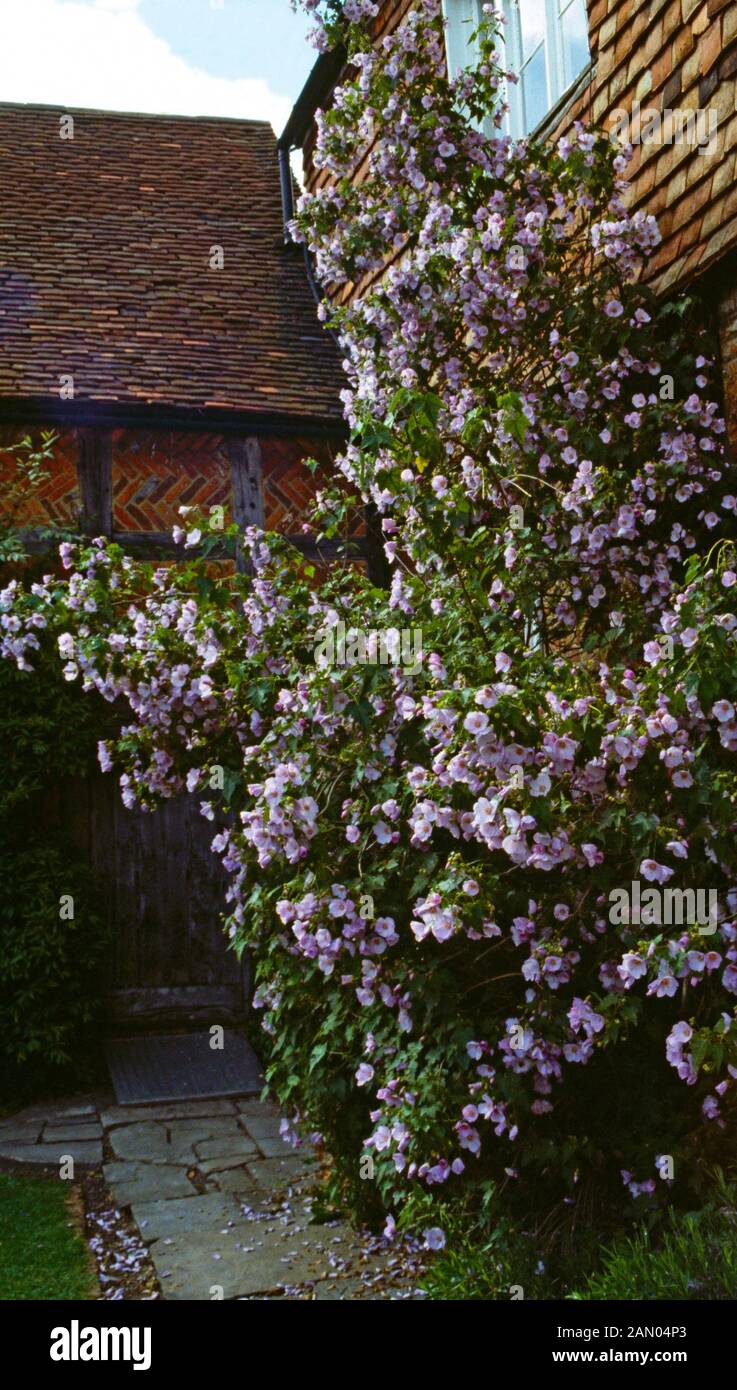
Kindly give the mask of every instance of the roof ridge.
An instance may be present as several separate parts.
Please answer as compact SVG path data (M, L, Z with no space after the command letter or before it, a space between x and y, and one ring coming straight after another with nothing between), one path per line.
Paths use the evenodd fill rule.
M268 128L276 140L276 135L270 121L256 118L208 115L208 114L195 115L173 112L128 111L113 109L80 107L60 103L18 102L0 100L0 110L33 111L51 111L77 115L88 115L159 121L171 120L187 122L211 122Z

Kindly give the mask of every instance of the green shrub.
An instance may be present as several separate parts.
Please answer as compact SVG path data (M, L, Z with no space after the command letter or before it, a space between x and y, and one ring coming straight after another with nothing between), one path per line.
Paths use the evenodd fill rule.
M24 838L27 826L35 824L40 798L47 795L55 780L86 773L94 756L96 737L101 737L102 721L100 706L103 702L85 696L80 689L63 678L56 652L47 642L37 656L37 674L21 671L10 661L0 662L0 737L4 754L0 763L0 821L4 841L9 837Z
M442 1226L446 1245L432 1258L422 1282L425 1292L436 1301L489 1301L573 1299L578 1300L731 1300L737 1287L737 1193L718 1171L706 1178L705 1204L699 1211L658 1213L653 1206L640 1213L637 1222L623 1228L621 1212L554 1207L543 1221L511 1210L502 1193L489 1190L486 1210L453 1210L449 1202L433 1208L426 1198L423 1206L414 1202L399 1224L415 1228Z
M719 1207L709 1206L698 1212L672 1213L662 1233L641 1230L634 1236L616 1241L606 1252L601 1270L588 1278L581 1292L572 1296L585 1300L707 1300L733 1300L737 1286L737 1213L732 1205Z
M67 846L54 809L55 785L66 778L85 776L93 765L96 742L110 729L110 711L99 698L88 698L61 673L56 642L40 627L34 631L36 670L32 675L9 660L0 662L0 855L0 1063L3 1075L2 1105L11 1107L39 1090L68 1083L66 1074L74 1063L73 1081L91 1077L97 1050L82 1051L92 1037L102 998L102 966L108 938L102 924L98 886L83 860ZM0 450L6 472L0 503L0 563L3 613L10 593L20 574L30 586L56 567L58 546L69 534L54 527L35 527L36 535L47 542L48 554L32 557L27 553L22 524L33 494L51 474L55 436L45 433ZM61 912L61 899L73 902L73 915Z
M509 1301L517 1298L536 1299L555 1296L547 1268L530 1233L515 1228L512 1222L502 1215L488 1232L480 1238L478 1231L464 1231L455 1220L451 1213L447 1212L440 1224L447 1241L446 1247L432 1261L422 1282L423 1290L435 1301ZM438 1216L436 1211L431 1219L433 1227Z
M13 1090L56 1079L78 1058L81 1047L92 1039L101 1004L107 935L100 912L95 882L84 864L59 847L39 840L22 848L4 849L0 855L0 1054L4 1076Z

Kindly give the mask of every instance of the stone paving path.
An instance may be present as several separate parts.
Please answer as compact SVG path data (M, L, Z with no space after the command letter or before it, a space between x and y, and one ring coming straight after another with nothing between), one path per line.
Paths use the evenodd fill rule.
M317 1173L314 1155L308 1150L295 1151L280 1138L278 1110L256 1099L200 1100L127 1107L87 1098L31 1108L0 1123L0 1159L56 1169L71 1157L76 1167L101 1166L117 1207L129 1209L148 1247L165 1299L190 1300L279 1297L316 1299L409 1298L416 1296L416 1271L378 1240L359 1235L343 1223L316 1224L310 1221L314 1199L310 1190Z

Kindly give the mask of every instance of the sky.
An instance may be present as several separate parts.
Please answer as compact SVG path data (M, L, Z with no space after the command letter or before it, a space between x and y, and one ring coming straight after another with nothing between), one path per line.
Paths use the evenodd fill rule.
M312 23L302 12L294 13L288 0L0 0L0 100L118 110L267 119L279 134L317 56L306 37Z

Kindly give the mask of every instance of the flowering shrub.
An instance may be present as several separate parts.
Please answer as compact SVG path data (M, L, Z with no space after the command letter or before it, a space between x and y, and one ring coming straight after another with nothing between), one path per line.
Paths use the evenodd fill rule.
M344 484L379 509L392 576L386 592L348 565L318 584L283 540L249 531L251 575L219 578L186 554L203 536L199 524L179 532L184 563L160 570L137 563L110 544L62 548L66 576L3 594L5 652L24 668L51 637L58 642L67 678L130 705L131 722L99 751L103 768L119 768L124 801L152 807L185 787L200 799L229 876L229 935L254 958L272 1090L306 1127L322 1132L353 1195L393 1213L425 1211L427 1197L538 1206L661 1195L695 1179L732 1126L737 1065L737 885L734 864L737 671L733 518L737 488L725 458L708 341L692 304L658 305L638 274L659 236L653 219L624 209L621 157L604 137L580 128L553 149L503 136L494 20L481 29L479 67L447 81L438 5L427 0L374 49L368 39L374 5L310 3L326 43L344 37L355 69L321 122L317 160L332 178L300 202L293 233L308 243L323 281L362 289L346 307L323 309L343 344L350 442L340 462ZM609 897L634 883L717 892L718 922L612 921ZM378 632L400 625L422 633L422 659L412 665L365 656L339 666L316 656L337 624ZM340 492L322 497L319 525L333 535L346 505ZM433 1222L427 1244L443 1244Z

